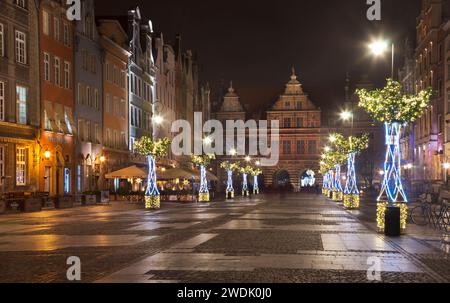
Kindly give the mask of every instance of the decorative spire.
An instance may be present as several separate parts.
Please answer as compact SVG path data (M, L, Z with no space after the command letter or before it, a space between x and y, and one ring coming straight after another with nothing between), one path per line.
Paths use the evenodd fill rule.
M233 83L232 79L230 82L230 86L228 90L230 93L234 93Z
M295 71L295 67L293 66L292 65L292 70L291 79L293 80L297 80L297 76Z

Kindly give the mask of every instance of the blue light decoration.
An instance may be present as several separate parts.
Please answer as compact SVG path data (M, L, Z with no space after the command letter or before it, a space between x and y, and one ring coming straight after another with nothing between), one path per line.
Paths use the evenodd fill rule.
M323 187L322 191L323 195L327 196L328 194L329 185L328 183L329 177L329 173L326 173L323 177Z
M343 191L341 183L341 166L339 165L335 165L335 169L333 183L333 187L332 200L337 202L343 200Z
M385 133L386 155L384 166L384 175L380 194L377 200L377 226L380 232L384 230L385 222L384 215L388 206L400 207L401 216L400 221L402 231L406 229L408 213L408 208L407 206L408 200L402 184L401 175L401 157L400 140L401 124L398 122L394 122L390 123L385 123Z
M395 123L385 123L385 137L387 149L384 167L384 177L380 194L377 201L387 201L392 205L399 202L407 203L408 201L402 184L401 175L401 162L400 139L400 133L401 127L400 123L393 122Z
M232 170L228 170L227 173L228 178L227 181L226 195L228 199L230 199L234 198L234 194L233 179L233 172Z
M199 198L199 202L209 202L209 192L207 179L206 172L206 168L204 165L200 165L200 181Z
M247 173L243 173L243 178L242 195L245 196L249 196L248 181L247 179L248 175Z
M253 183L253 193L256 195L260 194L259 193L259 186L258 177L259 176L255 175L252 177L254 178Z
M356 153L351 153L348 155L347 168L347 178L345 187L343 201L344 199L344 207L351 209L355 209L359 208L360 202L360 194L357 183L355 167L355 161Z
M157 187L157 179L156 170L155 157L150 154L147 158L148 166L147 187L145 193L145 209L160 209L160 193Z
M329 186L328 194L328 198L332 198L332 194L334 189L334 174L333 170L330 170L328 174L329 174L328 181L328 188Z

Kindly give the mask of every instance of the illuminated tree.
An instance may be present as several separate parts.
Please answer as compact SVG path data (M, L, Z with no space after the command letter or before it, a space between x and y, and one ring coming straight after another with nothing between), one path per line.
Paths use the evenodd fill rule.
M199 198L199 202L209 202L210 200L206 171L207 167L210 165L211 161L215 159L215 155L213 154L205 154L200 156L194 155L191 158L192 163L200 167L200 181Z
M242 195L245 196L249 196L250 193L248 187L248 175L252 173L253 169L251 166L246 166L244 167L240 167L240 173L241 173L243 178L242 189Z
M233 172L239 171L240 166L240 162L232 163L228 161L226 161L221 163L221 168L225 169L227 173L228 179L227 177L227 182L226 195L227 199L231 199L234 198L235 190L234 192L233 181Z
M359 106L363 108L376 120L385 123L385 134L386 154L384 166L384 177L380 193L377 200L379 202L377 214L378 214L377 222L380 229L384 229L384 214L387 206L397 206L401 208L402 217L401 221L402 229L406 228L407 209L406 204L408 200L402 184L401 175L401 162L400 139L402 126L413 122L417 119L421 117L424 111L429 105L432 94L432 89L422 90L416 95L403 94L401 84L388 78L386 87L370 91L363 89L358 89L356 92L360 99Z
M258 176L262 174L262 170L259 168L253 168L251 172L251 174L253 177L253 194L257 195L257 193L258 195L260 190L259 187Z
M156 160L157 157L162 157L166 155L169 147L171 143L169 139L165 138L154 141L151 137L144 136L137 140L134 144L134 148L135 152L147 158L148 165L148 169L147 186L145 193L145 209L160 209L160 193L157 187Z

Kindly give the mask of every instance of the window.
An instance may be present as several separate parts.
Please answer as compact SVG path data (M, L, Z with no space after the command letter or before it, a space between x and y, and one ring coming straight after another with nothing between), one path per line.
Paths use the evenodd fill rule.
M125 88L125 82L126 74L124 70L121 70L120 73L120 86L121 88Z
M94 108L98 110L100 109L99 106L99 93L98 89L95 89L94 98Z
M95 74L97 69L96 67L97 61L95 55L93 55L91 56L90 65L90 71Z
M16 185L18 186L22 186L26 185L26 149L21 147L18 147L16 151Z
M85 131L86 141L91 142L92 140L91 126L91 122L89 121L87 121L85 125Z
M99 141L100 136L99 129L100 131L99 126L100 125L96 124L94 126L94 143L98 144L99 142L100 144L100 139Z
M44 53L44 77L45 81L50 81L50 55L48 53Z
M64 193L66 194L70 193L70 169L68 168L64 168Z
M119 79L118 70L117 66L114 65L113 70L113 80L114 84L118 85L119 83Z
M316 154L317 152L317 146L316 141L309 141L308 144L308 153L311 154Z
M67 107L64 107L64 115L65 123L67 127L67 130L69 134L73 134L72 121L71 123L72 117L72 112L71 108Z
M4 121L5 119L5 83L1 81L0 82L0 121Z
M15 33L15 39L16 57L16 61L19 63L26 64L27 62L26 40L26 34L22 32L16 30Z
M111 143L111 131L108 127L106 130L106 134L105 145L109 147Z
M77 88L77 100L78 104L82 104L83 103L83 99L82 97L83 91L81 83L78 83Z
M60 63L60 58L56 57L54 59L54 69L55 85L60 86L61 86L61 76L60 72L61 68Z
M81 49L81 54L82 68L85 70L89 69L88 68L88 55L86 50L84 48L82 51Z
M298 110L302 110L302 102L301 101L297 101L296 104L297 111Z
M80 192L81 192L81 165L77 165L77 171L76 175L77 179L77 191Z
M106 101L105 108L106 106L106 111L109 115L110 111L110 96L108 93L106 96Z
M301 140L297 141L297 154L305 154L305 142L304 140Z
M70 74L71 70L70 67L70 63L66 61L64 63L64 86L66 89L70 89Z
M60 41L60 19L56 17L54 19L54 38L56 41Z
M124 99L122 99L121 102L121 108L120 113L122 118L125 119L126 117L126 103Z
M27 122L27 88L22 86L16 86L17 116L17 123L22 124L26 124Z
M44 129L49 131L52 130L52 127L49 115L49 112L51 112L52 104L53 103L49 101L45 101L44 118Z
M26 0L15 0L14 3L18 6L22 8L26 9Z
M118 148L119 142L118 131L116 130L114 130L114 141L113 146L114 148Z
M113 113L115 116L119 116L119 101L117 97L114 97L114 109Z
M297 123L297 128L303 128L304 124L304 122L303 118L297 118L297 122L296 125Z
M283 146L283 153L286 154L290 154L291 152L291 142L289 141L284 141L282 142Z
M290 109L290 102L286 101L288 102L285 102L284 107L286 109Z
M87 86L86 89L86 102L87 100L86 104L87 106L91 106L92 105L91 100L91 90L89 86Z
M64 22L63 37L63 42L65 46L70 47L71 43L70 38L70 29L68 24Z
M283 121L284 128L291 128L291 118L284 118Z
M110 74L110 64L108 63L106 63L106 79L107 81L111 81Z
M130 122L131 126L135 126L135 121L134 117L135 113L134 115L135 110L134 106L131 106L130 111Z
M79 141L84 141L83 124L83 120L79 119L78 122L78 137Z
M5 176L5 163L4 146L1 146L0 144L0 185L3 185L4 180L3 180Z
M50 33L50 17L48 12L44 10L43 12L43 16L42 20L43 24L42 23L43 29L43 33L48 36Z
M126 148L127 144L126 140L126 136L125 132L121 132L121 146L122 148Z
M3 57L4 55L4 47L5 49L4 42L4 25L0 23L0 56Z

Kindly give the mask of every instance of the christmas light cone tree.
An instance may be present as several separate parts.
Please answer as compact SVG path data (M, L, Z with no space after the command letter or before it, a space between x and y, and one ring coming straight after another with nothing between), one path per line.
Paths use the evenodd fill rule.
M151 137L144 136L135 142L134 147L135 152L147 158L148 165L148 169L147 186L145 193L145 209L160 209L160 193L157 187L156 161L156 157L161 157L165 155L170 144L170 140L166 138L154 141Z
M339 164L335 165L335 168L333 184L332 200L336 202L338 202L342 201L343 197L343 190L341 180L341 166L342 165Z
M227 178L226 197L228 199L233 199L235 196L235 191L233 185L233 173L239 170L240 166L239 163L231 163L227 161L221 163L221 168L225 169L227 173Z
M258 195L260 192L259 184L258 179L259 175L263 174L262 173L262 170L258 168L253 168L251 172L251 174L253 177L253 193L254 195Z
M369 137L366 133L360 137L355 137L351 136L346 138L341 134L331 134L330 138L332 138L333 144L338 153L344 157L346 155L347 169L347 175L345 187L344 191L343 196L344 207L351 209L355 209L359 207L360 201L358 186L356 178L355 164L355 160L356 154L367 148L368 144ZM343 158L338 160L344 160Z
M374 119L385 124L385 134L386 154L384 166L384 174L380 193L378 197L377 216L377 224L379 231L384 231L385 227L385 214L388 207L391 208L395 207L400 208L400 226L402 230L406 230L407 210L407 196L402 185L401 174L401 156L400 143L401 129L403 125L411 123L422 116L423 112L429 105L432 93L431 89L423 90L416 95L409 95L403 94L401 84L389 78L385 88L371 91L360 89L356 92L360 99L360 107L364 108Z
M242 196L249 196L250 194L249 188L248 185L248 175L251 174L252 170L253 170L251 166L247 166L245 167L241 167L240 170L241 173L243 178L242 189Z
M209 165L211 161L215 159L215 155L211 154L207 154L199 156L195 155L191 156L191 161L200 168L200 181L199 196L198 201L201 202L209 202L210 200L210 196L207 179L207 174L206 170Z

